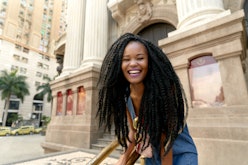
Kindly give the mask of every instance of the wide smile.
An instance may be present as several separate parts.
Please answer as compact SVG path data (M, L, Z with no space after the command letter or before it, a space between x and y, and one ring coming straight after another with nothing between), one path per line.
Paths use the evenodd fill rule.
M128 73L132 78L134 78L140 75L141 71L142 70L129 70Z

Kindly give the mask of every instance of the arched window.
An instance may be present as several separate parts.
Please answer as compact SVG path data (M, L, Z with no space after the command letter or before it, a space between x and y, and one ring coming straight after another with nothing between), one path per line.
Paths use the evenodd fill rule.
M224 103L224 95L221 78L218 64L214 58L210 55L206 55L191 60L190 62L189 73L190 86L191 92L192 106L195 107L205 107L222 106Z

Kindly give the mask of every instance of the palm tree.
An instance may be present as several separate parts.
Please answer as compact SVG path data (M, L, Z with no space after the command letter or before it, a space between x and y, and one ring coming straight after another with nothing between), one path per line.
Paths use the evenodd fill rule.
M5 126L6 124L10 100L11 95L14 95L21 100L22 104L24 100L24 96L29 95L29 87L26 81L27 76L17 75L17 70L13 71L9 73L5 70L2 71L1 70L0 83L1 98L3 100L5 100L5 105L3 123L2 121L2 126Z
M37 96L43 98L46 94L47 96L47 102L51 102L52 100L52 92L50 87L50 83L52 80L51 78L47 77L43 77L43 79L44 79L48 82L44 84L37 87L36 90L39 91L40 91L37 95Z
M37 87L36 90L39 91L41 91L36 95L41 98L43 98L46 94L47 96L47 102L51 102L51 107L53 103L52 92L50 85L50 82L53 80L49 77L43 77L43 79L44 79L48 82L44 84ZM48 122L49 124L50 118L51 117L43 116L42 115L42 119L43 125L42 123L43 127L42 130L42 134L45 135L47 126Z

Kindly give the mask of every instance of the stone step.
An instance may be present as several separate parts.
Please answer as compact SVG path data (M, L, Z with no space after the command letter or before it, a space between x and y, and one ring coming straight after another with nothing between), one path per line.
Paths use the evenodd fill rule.
M97 140L97 144L107 145L111 143L114 139L103 138L100 138Z
M199 108L189 109L189 118L196 118L200 117L204 115L204 117L225 117L223 116L230 117L248 117L248 105L241 105L239 106L234 106L222 107L218 107L212 108L214 107L204 108Z
M239 116L231 117L222 116L218 117L208 117L188 118L187 121L188 124L196 126L224 126L222 127L229 126L248 126L248 117L244 116Z
M91 145L92 149L101 151L102 150L108 145L100 144L93 144ZM120 156L120 155L122 152L123 151L121 146L119 146L110 154L112 155L116 155Z
M237 140L241 140L248 141L248 126L242 126L238 127L234 126L233 127L228 125L229 126L221 126L223 127L217 126L204 126L206 127L198 126L199 127L189 125L189 130L192 137L197 138L206 138L221 139L226 140L230 139L230 140L234 139Z
M104 139L115 139L115 134L111 132L112 133L104 133L103 136Z

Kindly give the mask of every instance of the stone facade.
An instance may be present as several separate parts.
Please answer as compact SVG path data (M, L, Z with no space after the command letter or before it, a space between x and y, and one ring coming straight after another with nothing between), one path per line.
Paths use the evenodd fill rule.
M85 42L80 44L83 48L71 54L70 47L66 44L65 49L65 65L75 67L69 71L65 69L60 77L55 80L52 84L54 100L52 121L49 125L46 137L46 141L42 144L46 152L66 150L73 148L90 148L91 143L95 141L102 133L102 130L97 128L97 121L95 117L97 92L96 85L101 61L107 50L107 45L109 45L120 35L126 32L137 33L144 28L155 23L169 23L178 29L170 33L167 38L160 40L158 44L168 56L183 84L188 100L190 108L188 122L189 128L198 148L199 156L199 164L223 164L227 165L238 164L247 164L246 159L245 152L248 148L247 130L248 104L246 61L246 38L244 26L244 13L242 10L243 1L237 1L234 5L231 1L213 0L206 4L204 0L176 0L125 0L117 1L115 0L103 1L99 5L97 0L90 0L89 4L87 0L85 11L85 20L81 19L78 23L84 25L85 32L82 36ZM193 100L188 73L190 61L205 54L210 54L216 60L222 82L222 88L224 92L225 104L220 106L203 108L195 107L191 104ZM77 103L78 87L84 86L86 97L86 104L83 115L77 115ZM68 96L66 92L68 89L72 89L74 97L72 115L66 115L66 109L68 110L66 102ZM58 92L62 92L63 98L63 102L62 115L57 115L57 105L56 101ZM67 31L66 43L74 42L79 42L76 40L68 40L72 32ZM83 30L81 29L74 29L73 34ZM111 14L111 16L107 16L107 6ZM66 59L75 60L70 63ZM78 62L80 57L81 61L80 67ZM89 21L89 16L94 21Z

